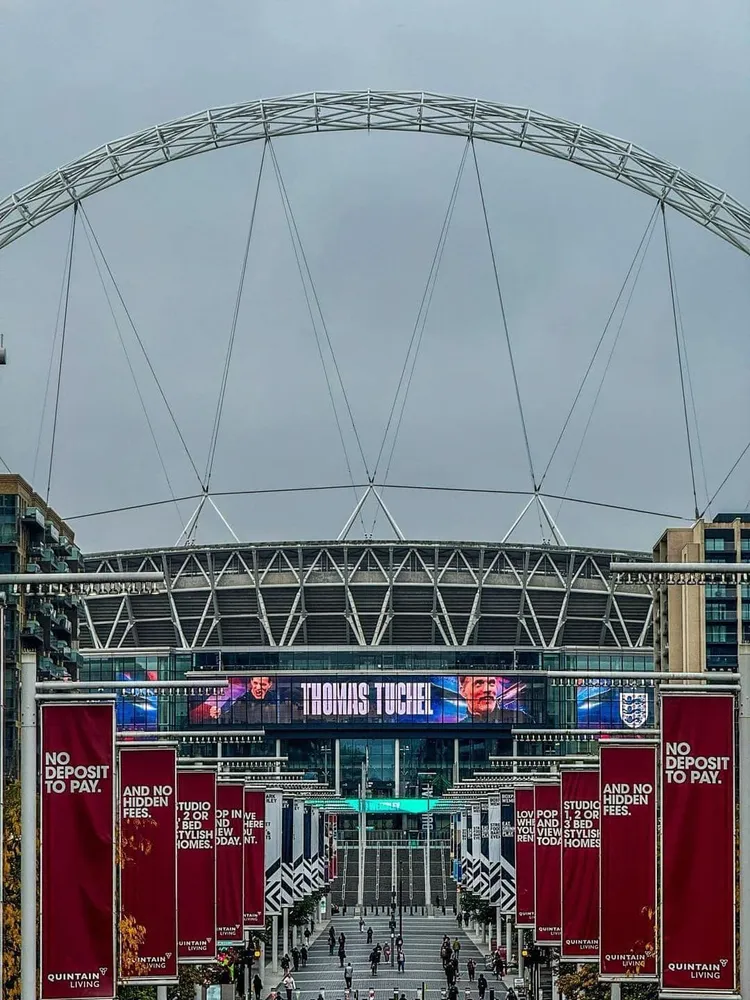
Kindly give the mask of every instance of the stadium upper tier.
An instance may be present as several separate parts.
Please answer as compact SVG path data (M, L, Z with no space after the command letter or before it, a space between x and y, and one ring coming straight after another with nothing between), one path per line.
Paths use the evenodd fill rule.
M465 542L287 542L140 550L87 555L84 565L87 571L155 570L163 572L168 583L164 592L134 596L87 596L80 628L80 648L92 650L331 645L374 646L490 646L552 648L647 648L651 646L652 600L645 585L614 585L608 570L611 559L648 561L650 554L596 549Z

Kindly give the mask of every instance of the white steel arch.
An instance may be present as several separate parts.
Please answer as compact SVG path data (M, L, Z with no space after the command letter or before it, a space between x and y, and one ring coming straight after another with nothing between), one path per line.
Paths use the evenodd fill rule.
M210 109L107 143L0 200L0 249L77 202L115 184L169 162L212 150L261 139L317 132L360 130L382 130L457 135L524 149L571 162L636 189L664 203L750 255L750 210L724 191L631 143L586 127L526 109L484 101L428 93L363 91L338 93L316 92Z

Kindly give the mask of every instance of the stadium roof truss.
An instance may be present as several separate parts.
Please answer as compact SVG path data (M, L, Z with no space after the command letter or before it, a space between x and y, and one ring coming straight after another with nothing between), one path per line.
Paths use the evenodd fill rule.
M613 553L594 550L472 543L335 542L260 544L139 551L88 556L86 568L93 571L156 570L165 574L166 588L161 594L87 597L81 622L81 648L91 650L341 645L369 647L411 646L603 647L634 649L651 647L652 599L646 584L616 585L608 572ZM624 558L646 558L630 552Z
M205 152L257 140L308 133L340 132L352 130L417 132L456 136L525 149L575 164L629 186L668 205L746 253L750 253L750 211L729 194L632 143L580 125L531 110L487 101L420 92L313 92L210 109L109 142L20 189L0 201L0 249L67 208L96 193L162 165Z

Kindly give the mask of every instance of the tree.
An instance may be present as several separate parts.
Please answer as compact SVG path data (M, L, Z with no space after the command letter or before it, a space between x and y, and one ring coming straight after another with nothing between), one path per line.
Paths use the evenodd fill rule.
M560 963L559 967L558 988L567 1000L609 1000L612 988L599 980L596 966L589 964L579 966L569 963ZM657 983L634 983L622 985L622 1000L658 1000L659 990Z
M20 864L21 841L20 806L20 782L9 782L5 787L4 818L4 849L2 874L4 893L4 902L2 914L4 939L4 950L3 959L4 981L0 993L5 1000L17 1000L20 996Z

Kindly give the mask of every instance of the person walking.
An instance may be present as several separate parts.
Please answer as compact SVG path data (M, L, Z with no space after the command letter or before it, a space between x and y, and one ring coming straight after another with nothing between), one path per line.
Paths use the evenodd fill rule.
M334 952L334 949L336 941L335 931L332 924L329 930L328 936L329 950L329 955L332 956Z
M398 973L405 973L405 957L404 953L403 948L399 948L397 955L397 961Z
M456 986L455 981L450 987L448 992L448 996L449 1000L458 1000L458 996L459 994L457 984Z
M371 974L373 977L377 975L378 955L376 949L373 949L370 954L369 959L371 970Z
M350 990L352 986L353 971L353 967L350 961L345 966L344 974L345 986L347 990Z
M364 918L363 916L360 916L359 923L359 930L361 934L364 931L365 927L365 923Z
M292 954L293 968L295 972L299 971L300 953L299 949L295 946L292 950Z
M373 938L373 930L371 926L369 926L367 932L367 945L372 944Z
M288 954L286 952L281 960L281 964L284 975L288 974L290 968L291 962Z
M252 985L255 996L255 1000L260 1000L261 994L263 987L262 981L258 973L256 973L253 979Z
M460 940L456 937L453 942L453 946L452 946L454 954L458 959L460 951L461 945Z
M292 973L287 973L283 980L284 987L285 987L287 996L287 1000L292 1000L292 996L293 992L296 988L296 984L294 979L291 974Z
M308 951L307 946L303 944L302 949L301 947L300 952L301 962L302 968L305 968L307 963L308 957Z
M345 961L346 957L346 953L344 944L340 939L338 950L338 955L340 963L340 968L344 968Z
M383 960L387 965L390 961L391 955L391 951L390 944L386 943L383 949Z
M479 1000L484 1000L485 995L487 988L487 981L483 973L480 973L477 983L479 996Z

